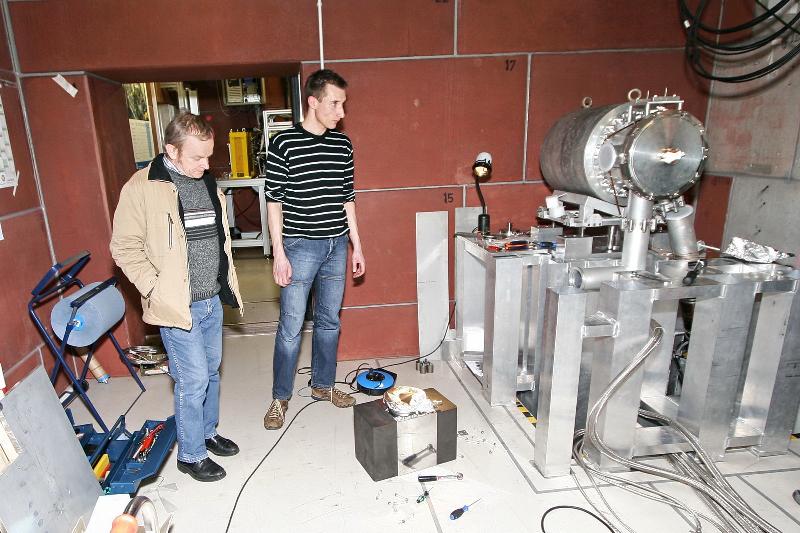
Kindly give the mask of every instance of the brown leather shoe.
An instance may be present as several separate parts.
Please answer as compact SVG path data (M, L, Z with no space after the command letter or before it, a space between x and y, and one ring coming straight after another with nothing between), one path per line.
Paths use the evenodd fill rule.
M269 430L279 429L283 426L285 418L285 413L288 409L288 400L280 400L274 399L267 412L264 419L264 427Z
M321 401L329 401L338 408L348 408L353 406L356 402L354 398L348 394L335 388L328 389L316 388L311 388L311 395L314 400Z

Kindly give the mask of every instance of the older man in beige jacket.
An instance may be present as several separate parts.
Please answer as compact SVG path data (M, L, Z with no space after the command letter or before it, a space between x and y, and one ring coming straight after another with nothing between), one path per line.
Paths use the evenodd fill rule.
M142 295L143 318L146 323L160 326L161 336L168 354L170 373L175 381L174 396L178 443L178 469L201 481L215 481L225 477L225 470L208 456L209 451L219 456L235 455L239 450L236 444L218 434L216 429L219 419L219 369L222 353L222 303L241 308L241 298L233 262L224 199L208 169L208 159L213 151L213 130L199 117L183 112L170 122L165 131L165 153L158 156L145 168L135 173L123 188L115 215L110 249L114 260Z

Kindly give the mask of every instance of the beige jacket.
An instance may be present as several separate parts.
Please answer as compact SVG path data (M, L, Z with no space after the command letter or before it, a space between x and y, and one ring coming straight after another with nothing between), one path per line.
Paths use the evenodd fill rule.
M114 217L110 248L113 259L142 295L143 320L149 324L191 330L192 324L190 309L191 297L189 279L187 243L183 223L183 214L178 199L178 193L163 163L163 155L159 155L145 168L136 172L123 187ZM224 196L211 175L207 172L203 178L207 186L217 215L217 222L220 235L220 268L219 281L221 288L219 295L223 303L240 308L242 302L232 256Z

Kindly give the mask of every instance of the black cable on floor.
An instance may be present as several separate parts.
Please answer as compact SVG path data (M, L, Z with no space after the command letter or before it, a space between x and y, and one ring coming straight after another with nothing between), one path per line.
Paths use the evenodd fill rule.
M541 519L540 523L541 533L547 533L544 525L546 517L553 511L561 509L571 509L580 511L593 517L604 526L609 532L614 533L614 531L608 522L596 514L588 510L581 507L568 505L557 505L546 510Z
M429 356L437 351L443 344L446 339L449 329L449 325L454 315L456 307L456 303L454 301L453 307L451 311L446 324L446 328L444 334L442 338L435 348L426 354L404 361L387 365L382 366L381 368L387 368L417 361Z
M447 322L445 331L442 338L435 348L426 354L407 360L378 367L378 370L409 363L417 361L429 356L437 351L443 344L446 339L450 323L452 321L456 307L456 303L454 303ZM360 363L357 368L352 370L346 374L344 381L336 381L335 383L349 386L352 392L360 392L354 385L360 371L374 369L367 363ZM298 369L297 374L304 375L310 374L311 370L311 366L305 366Z
M291 420L277 440L256 466L247 478L238 493L233 507L231 511L225 531L225 533L228 533L232 520L234 514L240 498L247 484L267 458L281 441L297 418L305 409L314 404L325 402L315 400L308 403L299 410Z

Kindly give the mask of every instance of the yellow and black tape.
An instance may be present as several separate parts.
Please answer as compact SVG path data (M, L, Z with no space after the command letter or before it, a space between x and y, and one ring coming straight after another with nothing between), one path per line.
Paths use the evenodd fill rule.
M528 411L524 404L517 399L516 404L518 409L526 418L529 422L535 426L537 421L536 417Z

